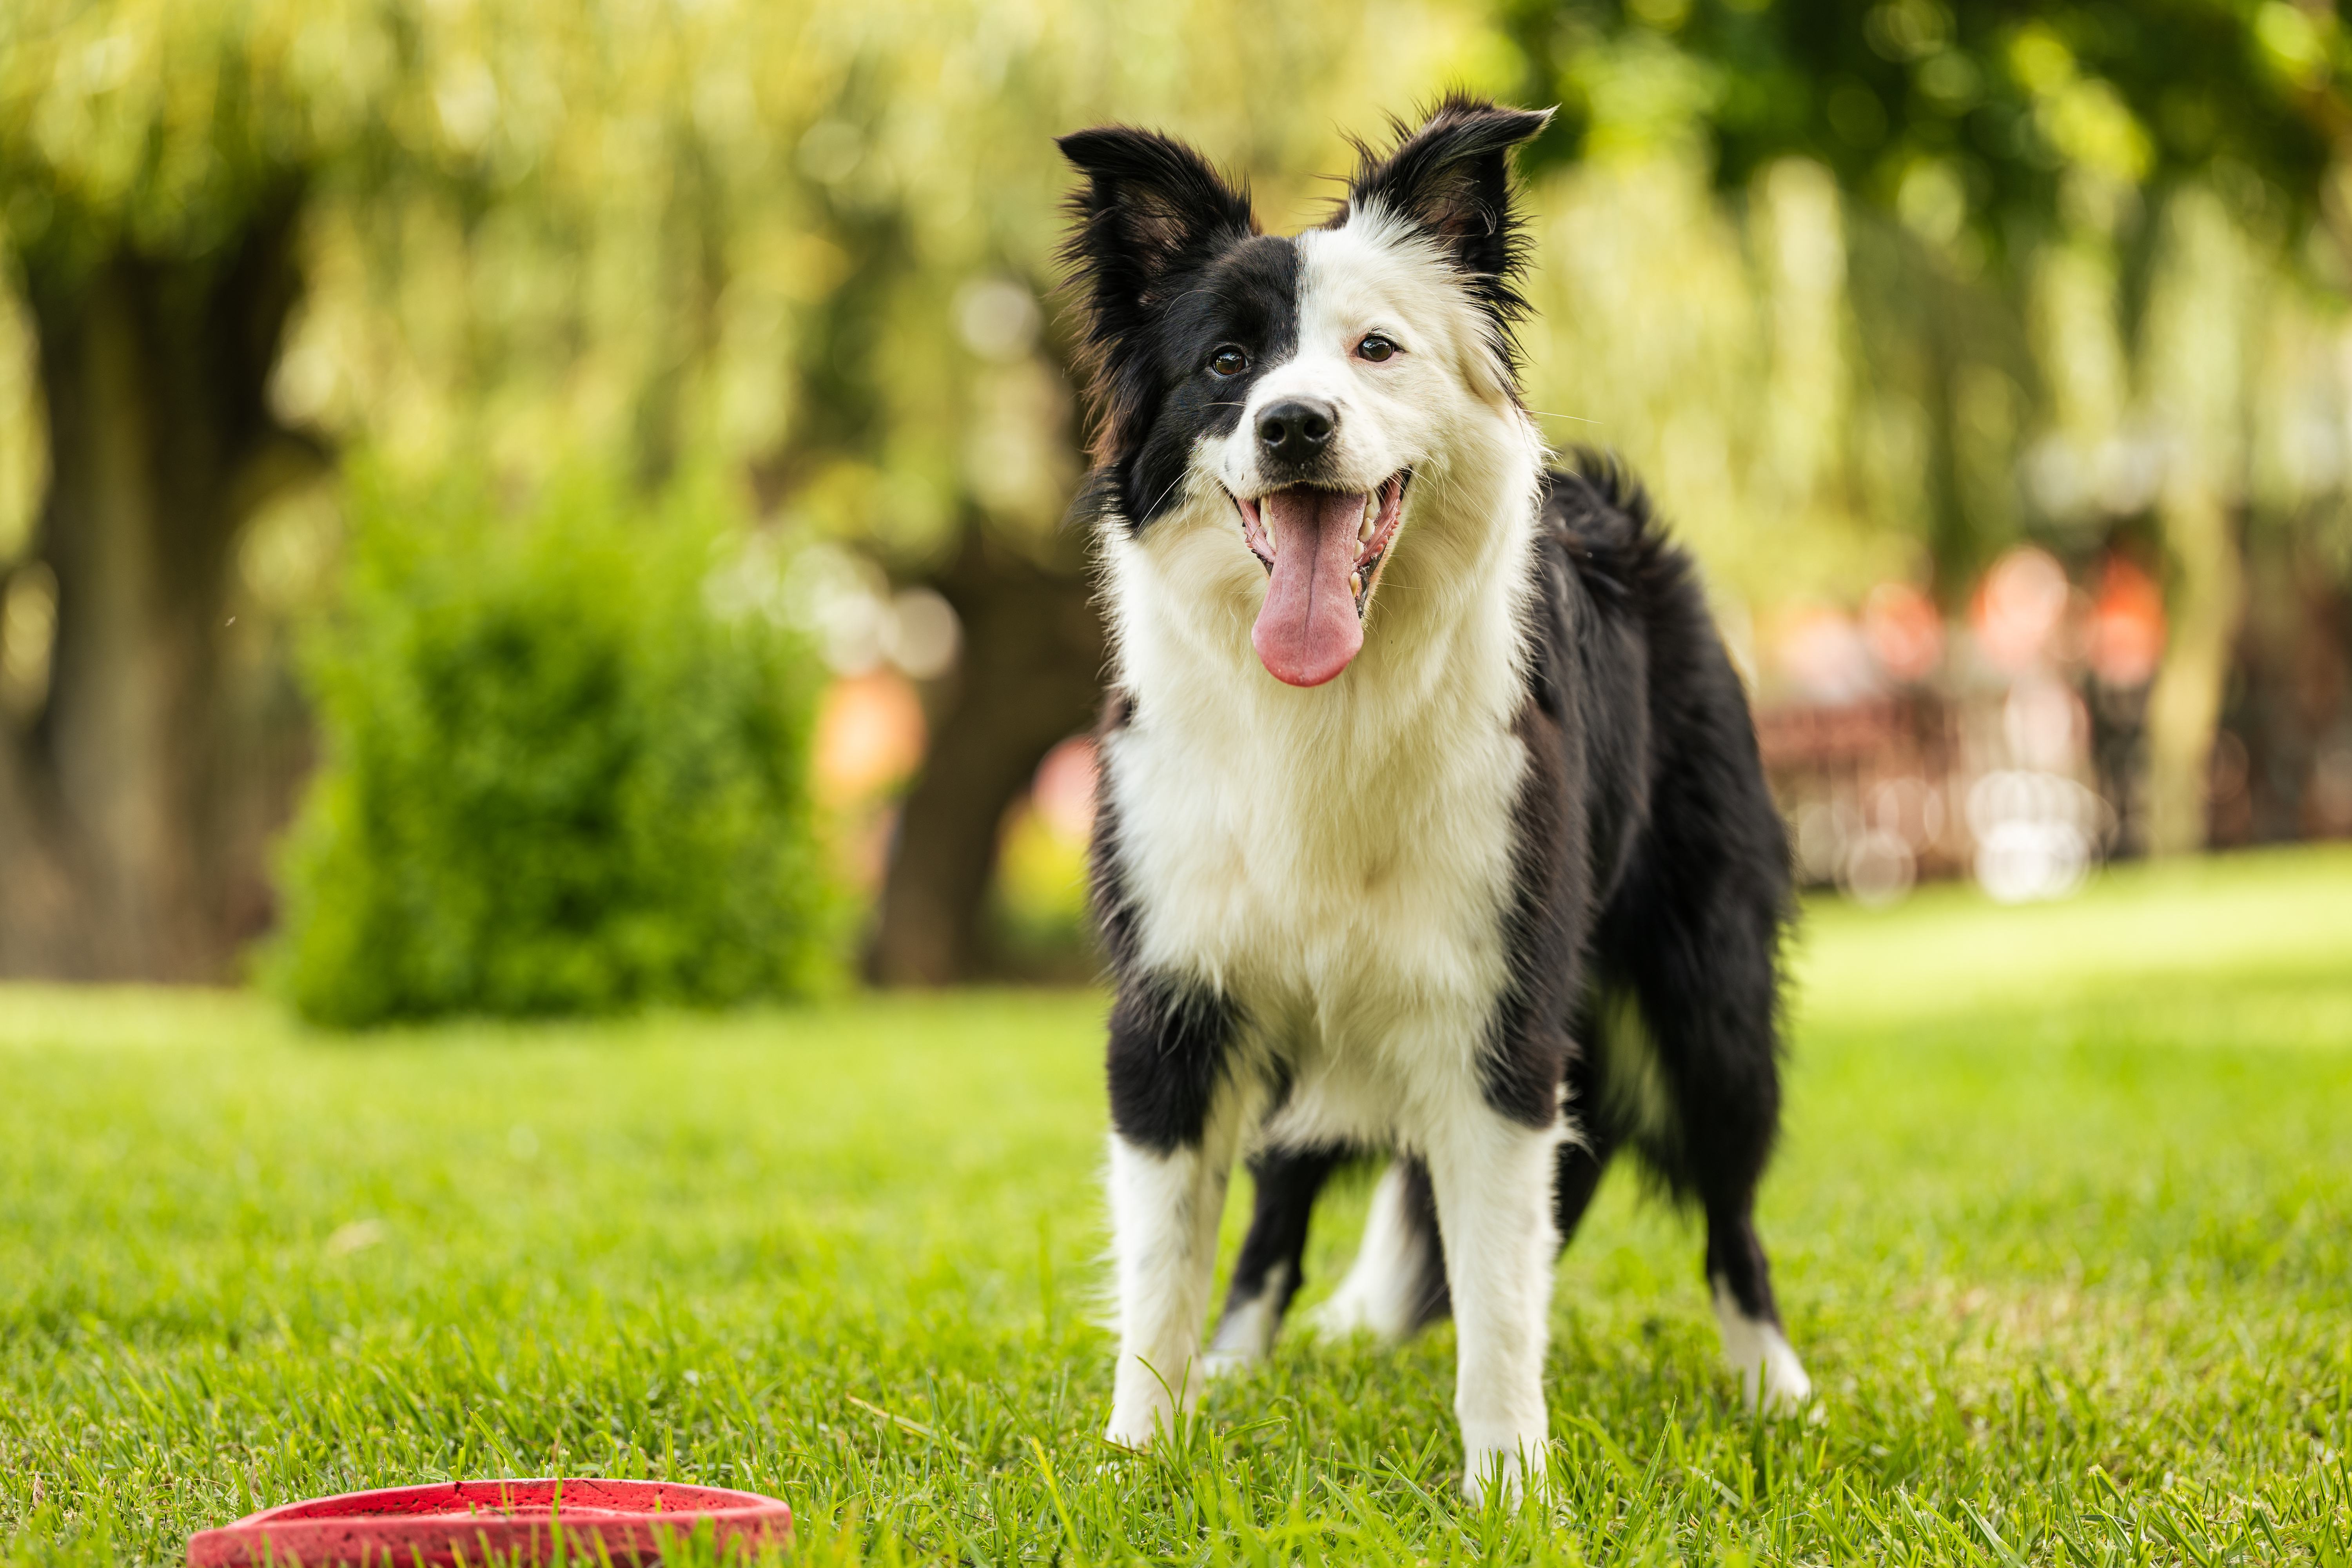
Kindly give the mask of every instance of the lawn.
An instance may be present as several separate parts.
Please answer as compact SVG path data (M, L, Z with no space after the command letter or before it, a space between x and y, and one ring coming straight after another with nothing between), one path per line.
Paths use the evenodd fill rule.
M1099 997L1089 993L859 998L802 1012L326 1037L246 994L0 989L0 1559L27 1563L174 1562L188 1532L274 1500L375 1485L504 1473L656 1475L770 1490L795 1505L802 1560L1288 1562L2352 1563L2352 854L2335 848L2115 872L2067 904L2007 910L1943 888L1887 913L1814 907L1798 949L1789 1126L1760 1212L1790 1331L1823 1395L1812 1425L1758 1426L1738 1414L1697 1277L1698 1235L1618 1171L1560 1267L1549 1381L1559 1485L1518 1514L1459 1506L1447 1328L1399 1352L1291 1341L1263 1372L1218 1387L1183 1449L1126 1460L1099 1447L1110 1353L1101 1318ZM1361 1180L1328 1202L1310 1263L1310 1293L1335 1279L1362 1213Z

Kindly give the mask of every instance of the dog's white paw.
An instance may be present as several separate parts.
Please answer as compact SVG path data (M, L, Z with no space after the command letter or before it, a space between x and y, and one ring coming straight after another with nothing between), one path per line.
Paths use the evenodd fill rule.
M1794 1352L1777 1330L1769 1330L1760 1367L1760 1395L1754 1370L1742 1375L1742 1395L1750 1411L1770 1420L1806 1416L1817 1420L1822 1413L1812 1403L1813 1385Z
M1165 1428L1158 1425L1141 1426L1115 1415L1103 1432L1104 1440L1116 1447L1138 1453L1148 1452L1159 1433Z
M1162 1436L1172 1432L1174 1422L1172 1405L1166 1399L1115 1402L1113 1413L1103 1434L1105 1440L1112 1445L1140 1453L1149 1451Z
M1738 1308L1727 1290L1718 1285L1714 1300L1726 1359L1739 1380L1742 1402L1749 1412L1769 1419L1802 1415L1811 1405L1813 1384L1778 1324L1748 1317Z
M1507 1443L1493 1441L1467 1445L1462 1490L1466 1502L1474 1509L1482 1508L1489 1496L1498 1497L1507 1509L1517 1509L1530 1486L1541 1492L1547 1478L1545 1439L1540 1436L1516 1437Z

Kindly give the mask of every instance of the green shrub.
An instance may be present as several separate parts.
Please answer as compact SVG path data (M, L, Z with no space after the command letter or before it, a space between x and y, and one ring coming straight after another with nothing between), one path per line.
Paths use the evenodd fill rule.
M610 480L578 477L557 484L520 515L502 515L478 480L404 488L362 467L351 484L352 554L338 612L312 646L305 672L321 726L324 760L279 862L286 921L263 963L266 981L310 1020L344 1027L456 1012L523 1014L603 1012L654 1004L719 1005L804 993L836 968L835 901L824 886L805 780L819 670L806 646L757 614L723 621L706 608L705 580L733 543L717 488L686 486L650 504Z

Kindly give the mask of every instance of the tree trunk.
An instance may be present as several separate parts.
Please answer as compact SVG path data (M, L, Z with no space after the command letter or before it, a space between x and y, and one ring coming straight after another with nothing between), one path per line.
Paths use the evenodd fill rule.
M2243 561L2229 511L2209 487L2189 481L2169 489L2158 508L2170 568L2170 623L2167 648L2148 698L2146 720L2148 748L2148 847L2153 855L2192 853L2206 847L2209 771L2242 605Z
M867 953L868 977L884 985L940 985L974 978L991 965L983 929L986 897L995 866L1000 824L1051 747L1091 724L1106 647L1075 541L1064 560L1042 566L987 539L984 528L970 528L955 566L935 584L962 619L964 651L955 700L938 723L921 777L905 803L882 900L880 921Z
M2261 276L2224 206L2210 192L2191 185L2175 195L2165 208L2159 256L2146 310L2144 354L2148 404L2168 443L2167 472L2156 509L2168 561L2168 641L2147 700L2149 849L2156 856L2192 852L2205 847L2209 770L2243 598L2244 566L2228 496L2244 487L2249 349Z
M294 201L277 202L224 248L194 260L154 258L123 247L92 265L29 257L26 268L47 414L51 483L39 524L37 556L55 574L58 616L47 700L32 721L0 742L0 971L84 979L201 980L226 976L236 954L230 896L240 868L228 863L234 765L221 743L220 649L232 540L272 477L294 472L309 447L270 420L264 391L298 283L291 253Z

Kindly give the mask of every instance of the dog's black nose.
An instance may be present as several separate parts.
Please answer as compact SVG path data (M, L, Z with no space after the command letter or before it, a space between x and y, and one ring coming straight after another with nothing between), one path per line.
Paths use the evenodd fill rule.
M1278 462L1302 464L1319 455L1332 437L1338 420L1337 411L1325 403L1292 398L1271 406L1260 416L1256 430L1265 456Z

